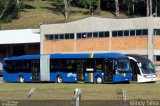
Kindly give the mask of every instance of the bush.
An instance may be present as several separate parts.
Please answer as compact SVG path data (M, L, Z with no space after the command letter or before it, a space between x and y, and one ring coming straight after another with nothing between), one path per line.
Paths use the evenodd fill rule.
M5 23L11 22L12 21L12 17L9 15L4 18L2 18L2 22Z

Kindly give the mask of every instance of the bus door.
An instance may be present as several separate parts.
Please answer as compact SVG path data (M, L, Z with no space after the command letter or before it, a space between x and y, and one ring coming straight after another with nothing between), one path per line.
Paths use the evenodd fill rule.
M105 60L104 61L104 70L103 68L104 76L104 82L112 82L113 81L114 67L114 60L112 59L107 59Z
M40 68L40 64L39 60L34 60L31 62L32 76L32 81L34 82L35 81L39 81L39 76Z
M130 59L130 61L132 72L132 79L133 81L137 81L137 75L139 74L140 76L140 72L137 62L135 62L135 61Z
M77 81L84 81L84 73L85 61L83 60L77 60Z

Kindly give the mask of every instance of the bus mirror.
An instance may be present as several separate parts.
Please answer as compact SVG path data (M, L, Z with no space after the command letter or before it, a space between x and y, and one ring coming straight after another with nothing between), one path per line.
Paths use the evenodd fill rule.
M137 64L139 65L137 66L142 67L142 64L140 63Z

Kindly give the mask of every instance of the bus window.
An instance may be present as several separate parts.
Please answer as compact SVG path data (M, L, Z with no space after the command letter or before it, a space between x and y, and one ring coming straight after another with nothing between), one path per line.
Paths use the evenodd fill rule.
M21 72L22 71L22 67L20 66L22 66L22 62L20 61L12 61L11 65L12 63L12 71L15 72Z
M10 61L4 61L4 70L5 70L10 73L12 73L12 65Z
M102 59L96 59L95 62L95 70L98 71L102 71L102 61L103 63Z
M31 61L23 61L22 69L24 73L25 72L30 73L31 71Z
M129 60L127 59L118 59L118 65L117 69L123 71L129 71L130 69Z
M51 72L60 71L66 71L64 72L68 71L72 72L76 71L76 64L75 60L71 59L64 59L58 60L55 59L51 60L51 64L50 62L51 66L50 64Z
M21 66L21 61L8 61L4 62L4 69L8 71L10 73L14 73L23 71L20 69L22 69Z
M86 68L92 68L93 70L94 66L94 59L88 59L87 62Z
M142 62L142 68L141 66L142 70L142 73L145 74L151 74L155 73L155 70L153 64L149 61L145 62Z
M51 60L50 63L50 68L51 72L53 72L59 69L59 63L58 65L59 61L57 60Z
M104 64L107 69L110 70L114 70L114 61L112 60L108 60L104 62L106 63Z

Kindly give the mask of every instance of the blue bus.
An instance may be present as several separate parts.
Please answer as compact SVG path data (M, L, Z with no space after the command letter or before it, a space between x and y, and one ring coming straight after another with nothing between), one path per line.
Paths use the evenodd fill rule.
M132 80L132 74L130 66L129 58L123 54L117 53L74 53L68 54L55 54L33 55L27 55L15 57L12 57L4 59L3 76L4 81L9 82L35 82L40 81L55 82L59 83L66 82L77 82L96 83L100 83L111 82L115 83L120 82L128 82Z

